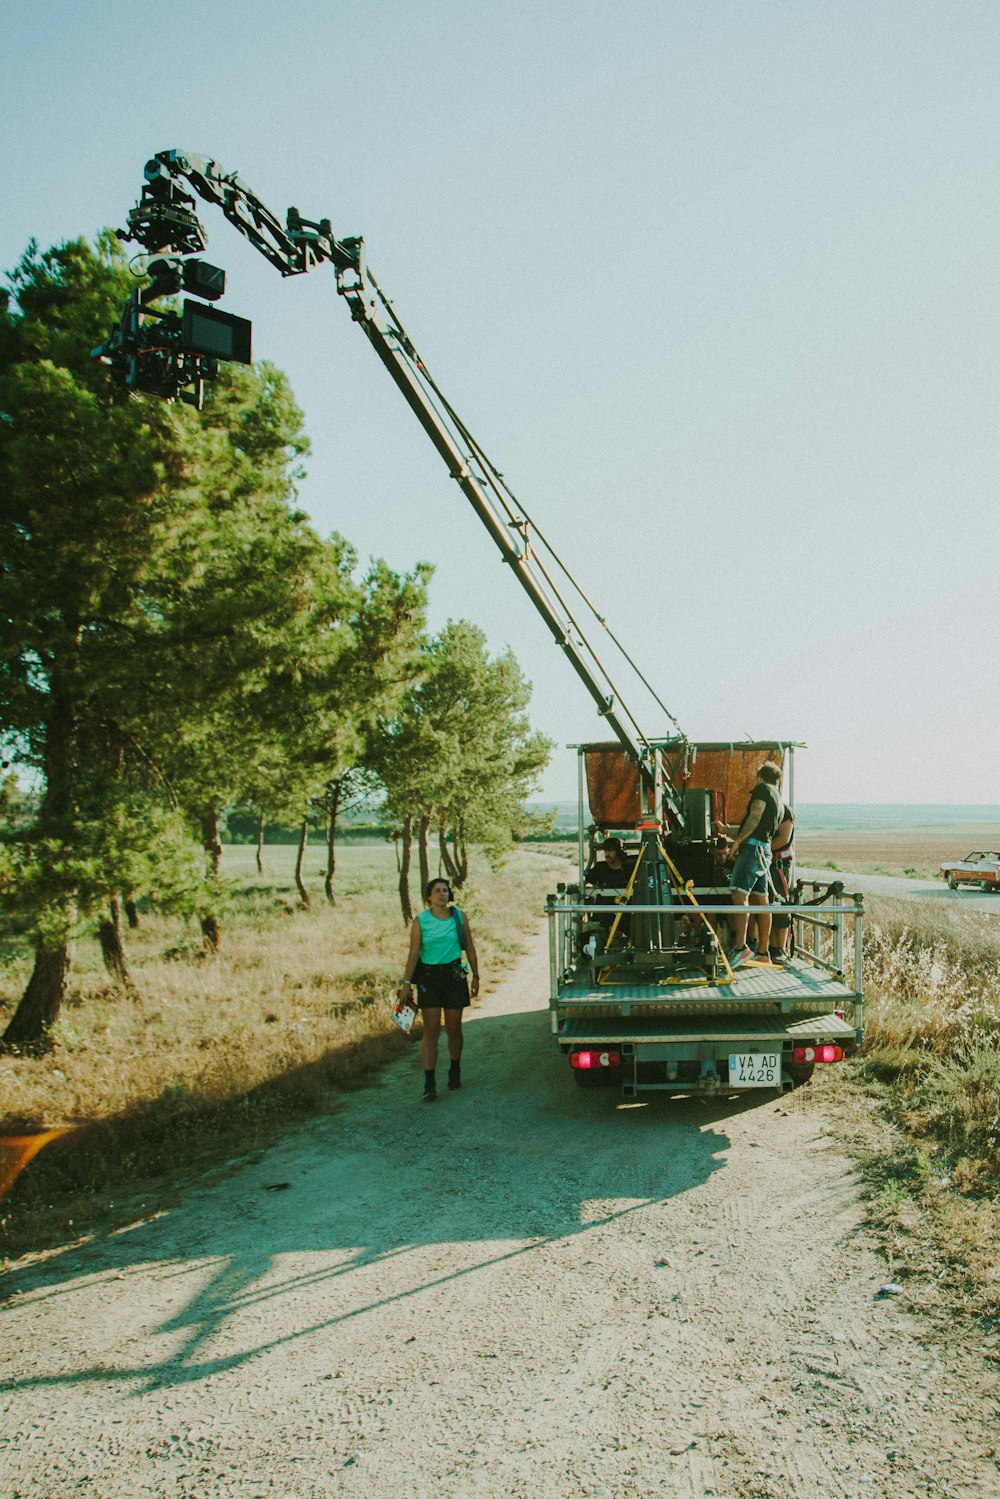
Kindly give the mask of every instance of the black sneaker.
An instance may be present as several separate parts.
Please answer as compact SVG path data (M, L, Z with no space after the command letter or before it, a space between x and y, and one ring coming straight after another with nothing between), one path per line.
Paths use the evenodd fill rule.
M452 1061L449 1067L447 1087L451 1090L458 1090L461 1086L461 1081L460 1062L456 1061Z
M428 1102L436 1100L437 1095L436 1080L432 1073L425 1073L425 1080L422 1099Z

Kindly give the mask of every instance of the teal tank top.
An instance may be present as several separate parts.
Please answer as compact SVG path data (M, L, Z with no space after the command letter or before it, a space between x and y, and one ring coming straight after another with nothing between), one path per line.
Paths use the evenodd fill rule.
M429 910L424 910L417 915L421 930L420 961L429 964L446 964L461 958L462 950L459 940L456 922L450 911L447 919L439 919Z

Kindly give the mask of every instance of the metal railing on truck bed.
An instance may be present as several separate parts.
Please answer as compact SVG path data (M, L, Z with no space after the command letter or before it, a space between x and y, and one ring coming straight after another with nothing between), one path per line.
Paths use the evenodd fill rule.
M841 1056L860 1044L863 1026L862 955L863 897L815 885L799 887L800 904L750 907L752 912L779 913L791 917L795 954L786 965L744 964L735 970L655 972L622 980L600 952L590 955L583 948L583 926L587 919L616 909L562 891L548 898L551 1033L566 1054L584 1046L621 1048L623 1065L631 1066L631 1083L623 1076L626 1094L655 1087L708 1090L726 1083L728 1056L734 1051L776 1048L786 1056L786 1074L795 1075L792 1060L810 1048L833 1043ZM673 918L696 915L694 906L653 907L628 904L628 913L666 912ZM733 906L705 902L696 908L706 917L732 916Z

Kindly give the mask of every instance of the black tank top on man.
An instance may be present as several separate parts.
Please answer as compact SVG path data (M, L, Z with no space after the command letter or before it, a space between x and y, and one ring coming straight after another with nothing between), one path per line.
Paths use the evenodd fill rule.
M744 818L745 822L753 802L764 802L764 810L758 823L749 836L753 839L768 844L782 818L784 803L779 791L776 787L762 780L755 784L749 800Z

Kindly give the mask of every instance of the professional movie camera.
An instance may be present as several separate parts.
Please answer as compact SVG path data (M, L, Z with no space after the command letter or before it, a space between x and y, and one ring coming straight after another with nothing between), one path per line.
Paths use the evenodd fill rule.
M146 182L139 203L128 213L128 228L119 231L119 239L138 241L147 253L133 263L139 274L150 277L146 285L137 288L124 307L120 321L93 354L127 390L150 393L169 400L176 398L201 410L205 382L216 378L219 360L251 363L251 322L185 298L180 312L151 305L166 297L173 297L182 291L214 303L225 291L225 271L197 258L208 242L193 207L194 198L175 181L168 166L154 157L145 167Z

